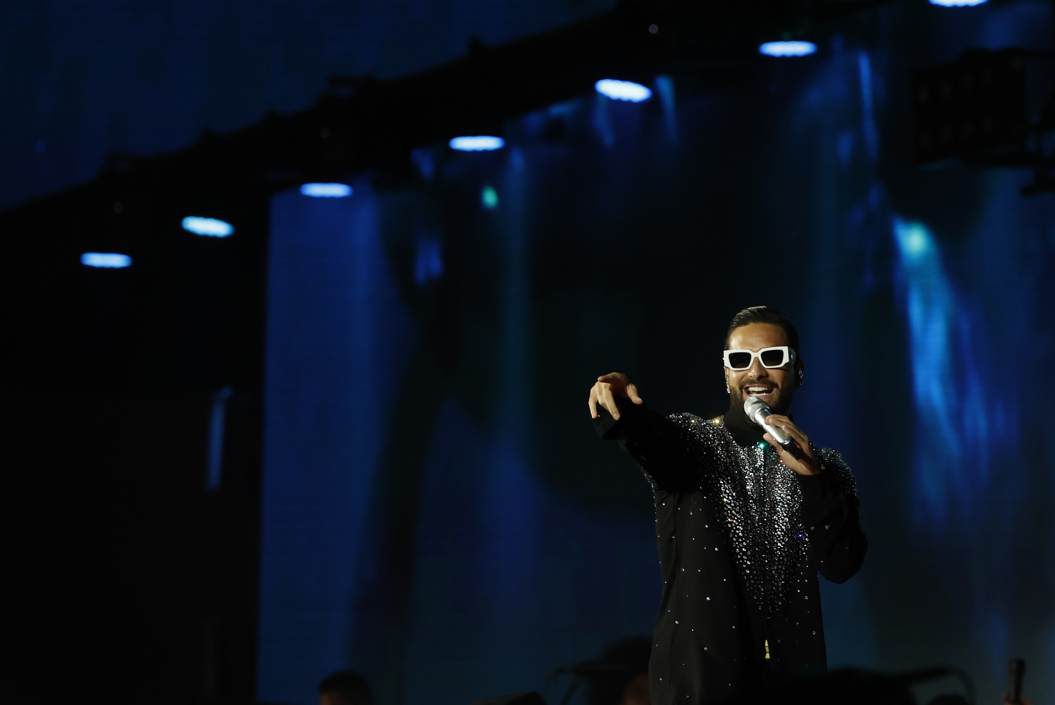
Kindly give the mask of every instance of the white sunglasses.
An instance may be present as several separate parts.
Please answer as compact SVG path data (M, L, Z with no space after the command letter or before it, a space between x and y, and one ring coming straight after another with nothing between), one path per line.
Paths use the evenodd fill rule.
M763 367L768 369L779 368L789 363L794 363L796 359L796 351L788 346L776 346L762 349L756 352L749 350L725 350L723 357L725 366L732 370L745 370L751 367L755 358L758 358Z

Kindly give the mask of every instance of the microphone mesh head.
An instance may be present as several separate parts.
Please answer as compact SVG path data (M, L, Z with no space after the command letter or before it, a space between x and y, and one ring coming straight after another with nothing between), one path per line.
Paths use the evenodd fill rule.
M744 410L747 417L753 422L762 427L764 418L767 414L765 412L771 412L770 407L763 401L756 397L748 397L744 402Z

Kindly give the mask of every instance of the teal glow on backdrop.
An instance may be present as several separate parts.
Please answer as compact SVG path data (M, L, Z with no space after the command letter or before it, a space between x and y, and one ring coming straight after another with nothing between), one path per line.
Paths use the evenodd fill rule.
M1017 473L1019 388L1004 386L999 364L988 362L1004 357L985 344L994 338L985 332L986 322L977 311L970 310L947 273L940 249L925 225L895 219L893 227L900 258L900 276L909 328L917 425L916 485L914 512L918 520L942 528L954 513L959 521L976 516L994 479L992 463L997 455L1002 466L1000 483L1013 482ZM1016 309L1003 312L1005 331L1012 332L1022 327L1018 319L1031 319L1029 310ZM1003 355L1015 354L1009 349Z

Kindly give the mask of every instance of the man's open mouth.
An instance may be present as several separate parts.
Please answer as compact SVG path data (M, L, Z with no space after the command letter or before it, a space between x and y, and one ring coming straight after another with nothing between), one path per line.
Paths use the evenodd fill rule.
M752 386L754 385L745 387L745 390L748 396L765 396L774 391L774 388L762 386Z

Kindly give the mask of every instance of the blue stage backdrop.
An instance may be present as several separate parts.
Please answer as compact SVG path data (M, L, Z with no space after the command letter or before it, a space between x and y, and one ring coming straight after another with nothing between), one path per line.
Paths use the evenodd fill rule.
M910 165L910 70L951 60L965 47L1050 46L1048 4L1023 1L952 16L935 7L899 5L831 29L816 56L773 65L735 91L696 93L663 76L654 79L652 100L636 105L593 95L542 110L506 126L506 148L490 153L455 153L441 144L415 153L417 176L404 182L357 180L350 198L320 199L287 192L272 200L259 676L260 700L309 705L319 678L342 667L364 671L376 688L380 705L450 704L542 687L552 668L594 658L613 639L650 632L660 592L649 489L632 462L594 437L585 404L594 376L616 369L629 371L654 409L714 415L726 404L719 359L725 325L735 311L761 302L782 309L799 324L807 377L796 403L796 419L816 443L841 449L857 475L871 552L861 573L847 584L822 586L830 665L898 670L952 663L971 672L982 704L999 702L1009 656L1026 657L1033 703L1055 703L1053 452L1045 431L1055 294L1044 276L1055 264L1055 209L1050 195L1027 200L1018 193L1031 174L1016 171L918 170Z

